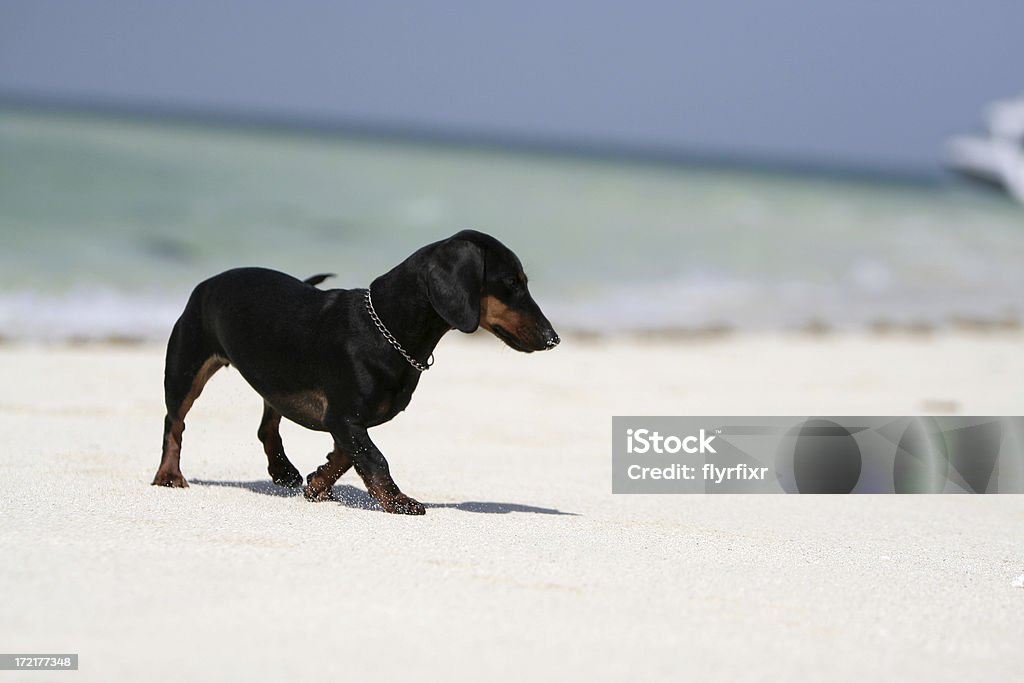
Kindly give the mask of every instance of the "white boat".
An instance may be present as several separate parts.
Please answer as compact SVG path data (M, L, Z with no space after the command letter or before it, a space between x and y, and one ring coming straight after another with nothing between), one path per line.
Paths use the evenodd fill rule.
M1002 186L1018 202L1024 203L1024 96L1015 99L994 102L987 107L985 118L988 136L957 136L948 142L948 158L950 166L959 173Z

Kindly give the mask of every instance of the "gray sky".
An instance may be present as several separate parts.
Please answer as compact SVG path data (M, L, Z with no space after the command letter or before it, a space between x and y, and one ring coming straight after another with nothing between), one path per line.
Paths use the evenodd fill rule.
M470 0L335 2L260 0L92 1L0 0L0 93L72 97L275 116L295 116L597 146L608 145L749 159L843 166L862 169L928 171L936 168L946 136L980 127L981 106L992 99L1024 93L1024 3L1019 0L843 1L592 2L519 0L500 4Z

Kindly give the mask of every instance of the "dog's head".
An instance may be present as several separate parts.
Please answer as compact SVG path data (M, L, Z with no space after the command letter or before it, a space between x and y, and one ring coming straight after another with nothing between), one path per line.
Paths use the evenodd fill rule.
M516 351L528 352L551 349L561 340L530 294L522 265L514 253L495 238L473 230L465 230L431 246L426 278L428 297L435 311L452 327L463 332L474 332L479 326L491 332Z

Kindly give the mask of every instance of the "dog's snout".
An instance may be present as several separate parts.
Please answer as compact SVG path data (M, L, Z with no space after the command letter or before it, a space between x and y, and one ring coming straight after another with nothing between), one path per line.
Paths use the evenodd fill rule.
M559 344L561 340L557 333L553 329L548 331L545 342L547 348L553 348Z

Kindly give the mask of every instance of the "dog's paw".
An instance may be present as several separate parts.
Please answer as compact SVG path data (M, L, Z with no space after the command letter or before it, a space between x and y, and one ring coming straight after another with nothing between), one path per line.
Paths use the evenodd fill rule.
M417 515L424 515L426 511L425 507L419 502L403 494L399 495L384 502L382 506L386 512L394 514Z
M309 484L303 487L303 495L308 501L315 502L324 502L334 500L332 488L321 489Z
M267 469L274 484L285 487L296 488L302 484L303 480L299 471L293 467L289 469L283 468L276 470Z
M177 488L188 488L188 484L184 477L180 473L168 473L158 472L152 483L155 486L159 486Z

